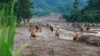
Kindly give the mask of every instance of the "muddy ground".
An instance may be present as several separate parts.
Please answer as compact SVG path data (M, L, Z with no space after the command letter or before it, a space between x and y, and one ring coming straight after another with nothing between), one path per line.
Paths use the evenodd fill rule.
M100 56L100 47L93 46L85 44L86 43L73 42L72 39L72 34L70 33L66 33L62 32L64 33L60 35L60 38L55 37L54 32L53 33L49 30L48 29L44 29L43 32L37 34L37 38L35 40L34 38L30 40L29 38L30 34L30 32L28 32L28 28L22 27L21 28L17 28L17 32L21 32L19 33L17 33L15 37L15 49L19 48L20 46L26 43L29 43L30 45L24 49L25 50L21 53L27 56L32 54L33 52L35 55L36 56ZM47 32L44 32L45 31Z
M47 27L43 27L43 31L42 32L38 32L37 35L36 39L33 38L33 39L28 38L30 37L30 32L27 30L30 28L26 27L18 27L16 30L15 40L14 45L14 50L18 49L20 46L25 44L26 43L31 44L25 48L22 52L21 54L23 54L25 56L32 56L33 53L35 56L100 56L100 47L89 45L88 45L84 43L74 42L72 41L73 37L72 38L73 31L64 30L60 29L61 30L61 34L59 38L55 37L55 32L51 32ZM98 33L91 33L92 35L96 35ZM80 32L79 33L81 36ZM83 33L86 34L88 33Z

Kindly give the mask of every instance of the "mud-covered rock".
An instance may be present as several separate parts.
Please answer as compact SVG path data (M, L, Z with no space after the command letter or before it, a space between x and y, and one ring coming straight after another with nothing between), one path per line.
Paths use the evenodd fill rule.
M88 44L96 46L100 46L100 37L94 36L82 36L77 40L80 42L84 42Z
M87 43L95 46L100 46L100 39L95 39L87 41Z
M79 37L78 41L81 42L87 42L90 37L91 36L82 36L80 37Z

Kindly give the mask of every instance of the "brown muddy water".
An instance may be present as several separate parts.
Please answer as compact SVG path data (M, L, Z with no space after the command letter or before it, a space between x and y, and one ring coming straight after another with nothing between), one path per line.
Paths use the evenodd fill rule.
M38 31L36 39L32 38L34 39L31 39L29 38L31 33L27 30L30 28L26 27L18 27L16 30L16 32L14 44L14 50L18 49L21 45L23 45L27 43L31 45L27 46L24 50L22 50L21 54L25 56L32 56L33 53L34 55L35 56L100 56L100 47L99 47L88 45L84 43L74 42L72 41L73 37L72 38L73 34L73 31L71 31L60 29L61 30L61 34L59 38L55 37L55 32L51 32L48 28L44 27L42 32L41 33L39 32ZM84 33L84 35L96 35L100 36L100 32L96 33ZM40 19L41 20L35 19L37 21L42 21L42 23L48 23L46 20L48 20L48 17L46 17L45 16L45 21ZM62 25L61 27L66 25L66 23L61 23L63 22L59 23L60 22L56 23L57 24ZM55 17L49 17L50 20L50 18L55 19ZM34 22L34 19L32 19L31 22ZM79 33L81 32L78 32L80 36L83 35ZM53 23L55 24L55 22L51 22L51 24Z
M55 33L50 31L49 29L45 28L43 28L43 32L39 33L37 33L37 35L36 39L32 38L34 39L29 39L30 35L30 32L29 32L27 27L20 27L16 29L16 32L14 46L14 50L18 49L20 46L25 44L26 43L31 44L25 48L22 52L21 54L24 54L24 56L31 56L33 54L36 56L100 56L100 47L92 46L88 45L84 43L73 42L72 39L72 33L74 32L69 31L61 30L61 34L59 38L55 37Z

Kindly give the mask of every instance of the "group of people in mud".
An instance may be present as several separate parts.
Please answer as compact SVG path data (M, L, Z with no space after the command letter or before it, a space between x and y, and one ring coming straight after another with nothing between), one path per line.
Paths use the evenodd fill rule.
M90 30L90 28L92 25L88 23L89 24L77 24L73 23L72 26L74 29L75 31L75 29L79 29L81 33L82 32L84 31L89 32Z
M39 24L41 25L35 25L34 27L30 27L29 30L31 33L31 35L30 40L32 37L36 38L36 34L43 31L43 25ZM55 36L58 37L60 36L61 32L59 28L60 27L56 27L56 31L55 29L54 31L54 27L48 24L45 26L49 28L49 31L50 29L53 33L55 31ZM90 30L90 26L88 25L85 26L81 25L79 27L80 32L83 32L85 27L88 32ZM76 41L79 37L78 33L75 31L74 30L73 37L73 41ZM76 24L72 25L76 27L73 28L75 28L79 25L75 25Z
M30 40L33 36L33 38L36 38L36 34L43 31L43 25L35 25L34 27L30 26L29 29L29 30L31 33ZM55 36L58 37L59 37L60 33L60 31L58 27L55 31ZM50 30L52 33L54 30L55 29L51 26L47 24L47 26Z
M30 25L29 30L31 33L30 40L32 37L36 38L36 34L39 32L42 32L42 25L37 26L39 25L34 25L36 26L32 27Z
M82 25L78 24L79 25L76 24L71 25L74 26L74 29L76 28L80 30L81 34L82 33L86 30L86 32L90 32L90 24L80 24ZM74 41L78 40L79 36L77 32L75 31L77 30L74 30L73 38L73 42Z

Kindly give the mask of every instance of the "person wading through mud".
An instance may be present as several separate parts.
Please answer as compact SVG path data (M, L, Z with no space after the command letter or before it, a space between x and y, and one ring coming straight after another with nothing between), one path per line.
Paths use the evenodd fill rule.
M55 32L55 36L58 37L60 36L60 31L58 27Z
M39 30L39 26L37 25L34 27L36 28L36 32L40 31Z
M83 32L83 26L81 24L80 29L80 31Z
M90 30L90 26L87 26L86 29L87 32L91 31Z
M31 32L31 35L30 40L32 37L36 39L36 33L37 33L35 28L33 28Z
M54 31L54 30L52 26L49 27L52 32Z
M78 33L76 33L76 30L73 35L73 41L77 41L78 37Z

